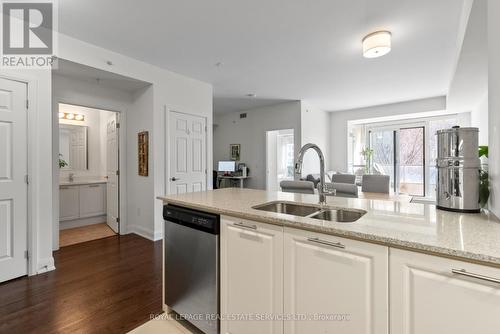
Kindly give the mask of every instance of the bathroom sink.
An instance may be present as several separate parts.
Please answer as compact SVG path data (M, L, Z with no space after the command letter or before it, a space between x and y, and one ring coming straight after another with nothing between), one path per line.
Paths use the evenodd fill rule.
M255 206L252 208L259 210L270 212L282 213L292 215L304 217L308 216L316 212L321 211L321 208L313 206L299 204L295 204L286 202L270 202L272 203L267 203Z
M310 216L310 218L335 222L346 222L344 223L354 222L361 218L367 212L361 210L339 209L327 209L329 210L324 210L316 214Z

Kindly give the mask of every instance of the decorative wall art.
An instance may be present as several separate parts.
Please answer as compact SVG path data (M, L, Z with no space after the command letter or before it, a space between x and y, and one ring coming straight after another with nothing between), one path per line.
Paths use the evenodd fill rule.
M149 131L144 131L139 133L138 134L138 174L141 176L148 176L149 164Z
M240 155L241 145L239 144L230 144L230 154L231 160L238 161L240 160Z

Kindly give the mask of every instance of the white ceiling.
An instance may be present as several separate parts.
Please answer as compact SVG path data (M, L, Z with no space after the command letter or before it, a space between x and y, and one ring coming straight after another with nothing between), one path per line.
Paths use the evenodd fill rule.
M103 86L131 93L135 92L140 89L150 85L150 83L145 82L113 73L65 60L61 59L57 59L57 65L53 71L55 74L76 79L93 83L98 83Z
M457 43L463 0L222 0L201 1L197 0L141 0L65 0L59 2L59 28L61 32L82 40L167 69L212 83L214 87L214 104L216 112L241 110L282 101L303 99L324 110L340 110L415 99L446 94L454 69L458 52ZM361 40L364 35L380 29L390 30L393 34L393 51L385 57L374 59L363 59L361 52ZM249 93L257 94L256 98L245 97Z

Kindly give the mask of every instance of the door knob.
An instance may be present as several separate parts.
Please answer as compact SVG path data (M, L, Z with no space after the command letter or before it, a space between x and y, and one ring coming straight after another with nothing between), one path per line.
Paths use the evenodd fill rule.
M178 178L174 177L170 178L171 181L175 181L180 180Z

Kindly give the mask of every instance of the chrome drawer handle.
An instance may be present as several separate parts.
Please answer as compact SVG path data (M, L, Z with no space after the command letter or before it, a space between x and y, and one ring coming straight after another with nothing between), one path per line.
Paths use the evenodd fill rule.
M248 229L257 230L257 226L255 225L247 225L243 223L233 223L233 225L239 227Z
M498 279L491 277L478 274L476 274L468 272L464 269L453 269L450 271L454 274L465 276L482 280L494 283L500 284L500 279Z
M311 242L334 247L344 249L345 247L345 245L339 242L331 242L319 239L320 238L308 238L307 240Z

